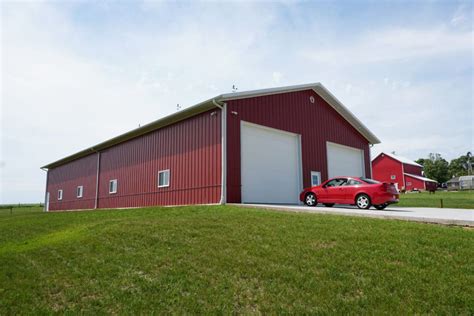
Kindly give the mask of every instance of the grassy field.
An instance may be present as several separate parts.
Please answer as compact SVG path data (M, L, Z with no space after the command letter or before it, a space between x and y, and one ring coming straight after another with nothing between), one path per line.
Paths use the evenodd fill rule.
M409 193L400 195L400 202L393 206L414 207L440 207L440 199L444 200L443 201L444 208L459 208L474 209L474 191L446 192L438 191L434 194L429 194L428 192L416 193Z
M287 213L248 209L229 206L193 206L178 208L155 208L128 210L57 213L27 212L0 215L0 314L68 312L101 313L248 313L330 313L411 314L415 313L474 314L474 268L472 256L474 252L474 231L463 228L394 221L321 215Z

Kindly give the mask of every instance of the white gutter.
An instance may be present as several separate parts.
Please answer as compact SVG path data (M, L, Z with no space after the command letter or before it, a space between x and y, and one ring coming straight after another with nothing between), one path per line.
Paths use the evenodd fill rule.
M40 169L46 172L46 184L45 191L44 204L43 211L45 212L49 212L49 201L47 200L48 198L48 190L49 174L49 170L45 168L42 168ZM48 208L47 206L48 204Z
M221 109L221 151L222 149L221 158L221 196L219 204L226 204L226 177L227 169L226 171L227 161L227 139L226 135L227 127L226 128L227 117L226 113L227 113L226 103L221 104L213 98L212 102L215 106Z

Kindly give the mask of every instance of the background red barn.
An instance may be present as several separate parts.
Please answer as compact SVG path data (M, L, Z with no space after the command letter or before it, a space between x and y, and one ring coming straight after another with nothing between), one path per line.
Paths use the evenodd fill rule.
M372 164L372 170L374 179L385 182L395 183L399 190L405 190L409 191L414 189L423 190L436 190L437 186L437 181L427 178L423 176L423 166L422 166L411 160L391 153L386 153L382 152L373 159Z

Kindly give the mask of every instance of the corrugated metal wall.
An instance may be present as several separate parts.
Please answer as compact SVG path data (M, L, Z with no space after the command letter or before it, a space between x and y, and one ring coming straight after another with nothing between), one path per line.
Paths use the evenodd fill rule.
M413 189L424 190L425 190L425 181L408 176L405 176L406 190L409 191Z
M366 175L370 176L370 162L368 141L318 95L312 90L303 91L228 101L227 135L228 139L227 156L227 201L237 203L241 201L240 120L242 120L295 133L301 134L302 148L303 182L305 187L311 186L310 171L320 171L324 181L328 176L327 164L326 141L334 142L364 150ZM312 95L316 103L309 102Z
M417 175L421 176L422 174L422 167L420 167L408 164L404 164L404 172L407 173L415 175Z
M96 191L96 175L97 155L93 153L92 155L73 161L68 164L49 170L48 175L48 186L47 190L50 194L49 210L80 209L89 209L94 207ZM82 198L77 198L76 191L77 187L82 185L84 188ZM58 190L63 189L63 198L60 202L58 199Z
M221 112L217 110L209 111L109 148L101 152L100 161L99 191L98 208L136 207L144 206L219 203L221 188ZM93 155L72 162L50 171L50 183L55 175L54 190L52 184L48 184L48 191L53 197L55 188L64 187L64 195L72 189L66 185L69 178L75 183L75 177L80 177L84 172L93 179L83 188L90 198L89 191L95 198L96 164L97 155ZM170 187L158 188L158 170L170 169ZM64 203L53 209L63 209L94 208L94 199L91 204L83 205L77 202L68 204ZM109 181L113 179L117 179L118 183L117 193L109 195ZM71 173L71 169L78 170Z

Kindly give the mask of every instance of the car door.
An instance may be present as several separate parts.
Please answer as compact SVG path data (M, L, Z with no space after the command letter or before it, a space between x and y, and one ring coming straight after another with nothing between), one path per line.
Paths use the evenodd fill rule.
M341 203L348 204L353 204L354 202L356 192L357 192L362 184L363 183L355 179L347 179L346 183L342 186L343 190L341 192Z
M329 181L322 187L320 195L318 197L318 201L322 203L341 203L342 196L343 192L343 190L341 186L342 185L346 182L346 179L342 178L337 178Z

